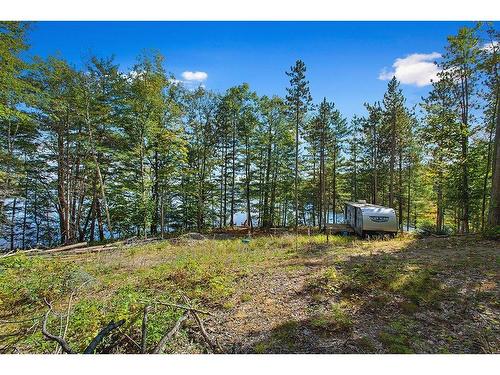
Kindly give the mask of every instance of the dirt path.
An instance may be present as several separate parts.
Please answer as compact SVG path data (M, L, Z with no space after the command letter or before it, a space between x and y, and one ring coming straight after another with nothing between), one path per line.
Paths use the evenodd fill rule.
M218 333L223 335L224 341L237 352L245 352L252 351L253 346L258 342L266 339L270 333L284 323L292 321L300 321L306 319L308 315L308 307L310 303L310 297L303 293L309 276L314 271L313 267L306 267L299 270L285 271L278 269L272 272L263 271L244 278L241 282L241 287L231 301L235 306L223 314L222 323L223 332Z

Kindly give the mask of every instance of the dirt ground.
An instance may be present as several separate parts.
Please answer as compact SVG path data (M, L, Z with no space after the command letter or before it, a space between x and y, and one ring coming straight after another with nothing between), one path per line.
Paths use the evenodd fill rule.
M351 254L349 249L324 249L312 247L291 260L284 261L243 278L229 304L231 308L219 312L211 327L212 333L228 352L241 353L488 353L499 353L499 274L500 248L498 242L469 238L431 238L408 241L374 241L353 245ZM352 278L334 283L331 289L317 287L324 282L321 275L333 268L339 276L347 272ZM424 277L409 281L398 289L397 282L410 274L404 270L425 272ZM321 319L334 306L341 305L345 315ZM339 325L336 319L346 321ZM355 278L364 278L360 283Z

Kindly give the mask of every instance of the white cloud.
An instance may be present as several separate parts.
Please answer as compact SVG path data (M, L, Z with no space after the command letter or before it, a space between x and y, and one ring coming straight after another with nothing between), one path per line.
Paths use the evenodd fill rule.
M173 85L179 85L183 83L182 81L174 78L170 78L172 79L169 79L169 82Z
M437 73L439 72L439 68L434 64L434 60L441 57L440 53L435 52L428 54L421 54L415 53L403 58L397 58L392 66L395 70L389 71L385 68L383 68L378 77L381 80L388 80L395 76L402 84L412 84L421 87L431 84L431 80L436 81L438 78Z
M499 42L497 41L493 41L491 42L485 43L481 49L489 53L494 52L492 51L497 50L498 52Z
M187 81L194 81L201 82L205 81L208 77L208 75L206 72L198 71L193 72L191 71L186 71L182 73L182 75L183 79Z

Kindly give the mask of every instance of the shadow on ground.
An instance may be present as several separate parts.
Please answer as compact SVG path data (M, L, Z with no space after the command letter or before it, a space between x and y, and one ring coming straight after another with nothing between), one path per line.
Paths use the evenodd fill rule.
M500 254L498 242L482 240L478 238L450 238L443 239L420 239L396 250L390 241L379 242L364 254L336 258L334 249L321 245L301 251L291 264L304 267L307 271L306 280L293 298L301 298L304 302L302 319L289 319L284 310L282 318L271 329L251 332L233 345L233 351L253 353L499 353L499 303L498 274Z

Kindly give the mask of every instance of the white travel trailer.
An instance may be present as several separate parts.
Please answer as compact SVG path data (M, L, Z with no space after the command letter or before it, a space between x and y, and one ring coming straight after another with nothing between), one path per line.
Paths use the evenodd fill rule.
M345 221L359 236L363 237L368 234L387 233L394 235L398 232L398 227L395 210L391 208L366 203L363 199L357 202L347 202L345 206Z

